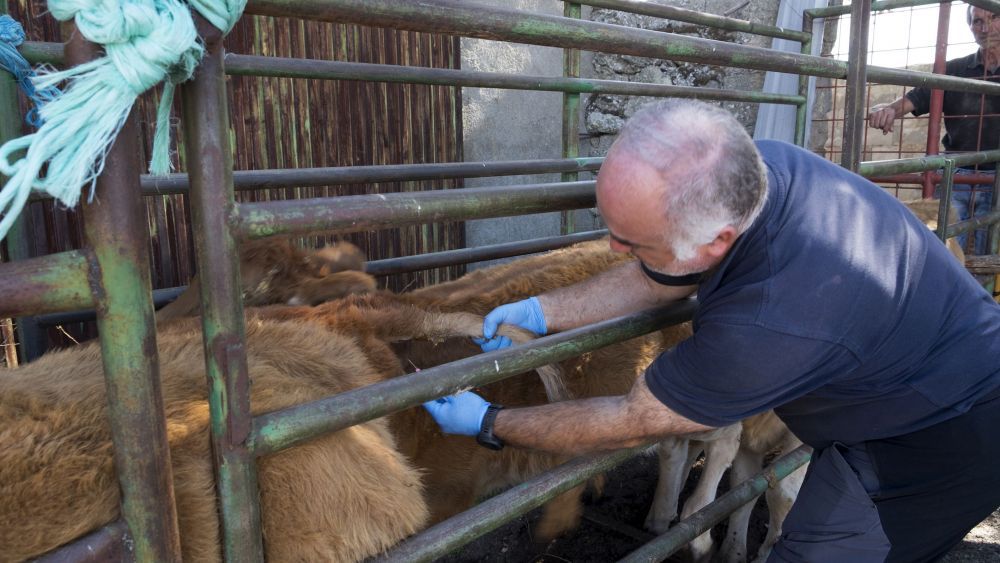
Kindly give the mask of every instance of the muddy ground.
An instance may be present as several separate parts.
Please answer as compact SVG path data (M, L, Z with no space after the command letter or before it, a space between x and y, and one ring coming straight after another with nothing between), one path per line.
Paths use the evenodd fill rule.
M500 562L509 563L554 563L613 562L632 552L652 537L641 530L651 500L656 476L656 460L654 456L633 459L610 473L602 497L588 499L584 521L576 532L543 545L532 541L531 529L541 513L537 510L515 520L439 561L446 563ZM943 561L947 563L987 563L1000 562L1000 510L975 529ZM767 511L761 499L755 509L749 532L750 552L754 553L766 534ZM725 523L712 530L715 535L723 535ZM698 473L696 467L687 487L692 488ZM679 555L666 561L680 562L685 560Z

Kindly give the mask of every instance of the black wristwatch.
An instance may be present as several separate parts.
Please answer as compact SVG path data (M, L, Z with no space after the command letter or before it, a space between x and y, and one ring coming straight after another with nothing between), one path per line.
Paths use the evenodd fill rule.
M497 404L490 404L486 412L483 417L480 430L476 438L477 443L491 450L501 450L504 446L504 442L493 434L494 424L497 414L503 407Z

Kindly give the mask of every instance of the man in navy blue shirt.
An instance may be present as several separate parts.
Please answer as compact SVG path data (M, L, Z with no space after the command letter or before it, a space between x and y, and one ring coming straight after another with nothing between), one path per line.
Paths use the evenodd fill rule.
M920 561L937 559L1000 504L1000 383L1000 308L927 229L900 203L870 182L795 146L777 142L754 142L727 112L698 102L668 101L647 105L630 120L609 152L597 181L597 203L610 232L612 250L631 253L639 259L578 285L499 307L486 317L484 350L508 344L494 336L498 323L514 323L543 335L697 294L699 302L693 337L661 355L625 396L577 400L529 408L501 409L470 392L437 400L425 405L446 432L479 436L485 446L509 445L572 454L632 446L672 435L710 430L771 409L815 452L798 499L770 561Z

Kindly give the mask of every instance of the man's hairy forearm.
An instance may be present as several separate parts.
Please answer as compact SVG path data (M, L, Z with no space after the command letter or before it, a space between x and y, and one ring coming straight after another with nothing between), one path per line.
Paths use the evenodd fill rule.
M623 396L617 396L568 401L533 407L500 410L495 423L495 434L511 446L571 455L619 449L649 443L670 435L702 431L708 428L676 415L669 417L670 411L661 403L655 416L645 417Z
M561 331L619 316L685 297L697 289L693 286L687 288L662 286L649 279L640 269L637 260L614 268L580 283L539 295L549 332Z

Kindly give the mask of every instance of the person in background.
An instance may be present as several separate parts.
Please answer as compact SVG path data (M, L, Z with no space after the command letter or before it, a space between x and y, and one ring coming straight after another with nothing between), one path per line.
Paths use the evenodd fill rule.
M568 329L685 298L697 290L699 304L692 337L660 355L635 382L628 395L566 401L524 408L503 408L470 391L424 403L444 432L477 437L480 444L497 450L507 445L573 455L640 445L676 435L722 427L771 409L814 451L805 481L768 561L829 562L926 562L941 556L1000 505L1000 308L929 230L895 198L867 180L794 145L773 141L754 142L728 111L699 102L672 100L646 105L628 121L609 152L597 178L596 197L614 251L632 253L637 259L581 283L498 307L484 318L485 352L510 343L495 334L498 324L514 324L541 334Z
M946 152L975 152L997 149L1000 144L1000 97L967 92L945 91L943 109L946 134L942 141ZM977 52L967 56L947 61L945 73L952 76L994 81L1000 80L1000 18L981 8L969 6L967 12L967 22L979 48ZM960 176L977 172L994 173L996 163L987 163L957 170L951 203L961 221L985 215L991 211L992 184L960 184ZM890 103L873 106L868 116L869 125L886 133L892 132L895 120L908 113L919 116L928 112L930 108L931 89L919 87L909 91L902 97ZM971 254L988 254L986 229L976 230ZM967 233L958 236L962 249L967 249Z

